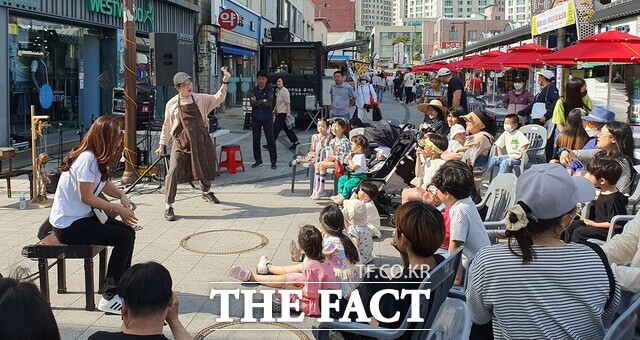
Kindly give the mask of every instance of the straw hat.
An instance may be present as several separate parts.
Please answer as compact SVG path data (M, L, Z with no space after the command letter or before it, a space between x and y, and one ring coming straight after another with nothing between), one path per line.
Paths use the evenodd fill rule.
M427 112L428 107L431 107L440 112L445 116L446 116L447 112L447 108L443 106L441 101L436 99L432 100L428 103L420 104L417 106L417 110L426 114Z

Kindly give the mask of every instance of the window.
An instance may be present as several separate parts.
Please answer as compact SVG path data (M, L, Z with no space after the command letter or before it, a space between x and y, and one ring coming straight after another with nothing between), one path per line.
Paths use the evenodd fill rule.
M525 0L517 0L517 5L525 5Z
M468 31L468 39L472 40L476 40L477 38L477 31L475 30L472 30Z
M453 8L445 8L444 11L446 13L453 13Z
M453 0L445 0L444 5L447 6L453 6Z
M452 41L457 41L458 39L458 31L453 31L449 30L449 40Z

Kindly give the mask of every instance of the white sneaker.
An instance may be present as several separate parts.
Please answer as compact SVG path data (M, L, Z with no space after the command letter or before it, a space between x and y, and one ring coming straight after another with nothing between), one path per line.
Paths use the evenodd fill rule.
M103 297L100 300L98 304L98 310L108 313L113 314L121 315L122 304L122 300L118 295L114 295L110 300L108 300Z

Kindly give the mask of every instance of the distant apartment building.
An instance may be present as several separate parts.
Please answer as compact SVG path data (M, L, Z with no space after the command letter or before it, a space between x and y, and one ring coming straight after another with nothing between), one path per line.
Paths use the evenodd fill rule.
M393 6L394 0L356 0L355 7L355 30L360 31L371 32L371 29L375 26L389 26L394 24L390 19L393 15Z
M504 0L505 4L505 18L510 21L522 23L529 23L531 18L531 0Z

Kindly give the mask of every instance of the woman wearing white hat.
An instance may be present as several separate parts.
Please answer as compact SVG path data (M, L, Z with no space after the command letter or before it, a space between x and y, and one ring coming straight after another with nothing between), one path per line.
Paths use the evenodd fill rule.
M577 177L572 177L558 164L535 164L519 177L516 189L516 204L508 209L508 214L505 220L507 243L487 247L479 251L471 265L468 287L466 294L474 323L480 325L492 324L494 339L602 339L620 300L620 288L612 273L602 249L598 246L573 243L565 244L560 236L576 216L576 203L593 200L596 191L588 179Z
M356 104L358 117L364 122L369 123L373 123L373 108L377 103L378 98L373 86L369 83L368 78L365 74L359 78L359 84L356 90Z

